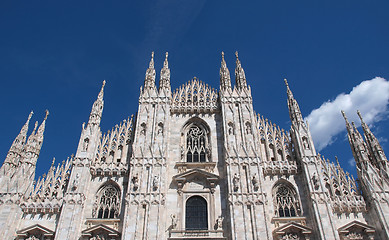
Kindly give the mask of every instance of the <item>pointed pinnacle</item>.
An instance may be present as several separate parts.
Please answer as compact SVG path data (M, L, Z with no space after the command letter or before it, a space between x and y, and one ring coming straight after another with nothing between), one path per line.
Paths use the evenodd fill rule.
M364 121L361 114L359 110L357 110L357 114L359 117L362 123L364 123Z
M341 112L343 116L346 121L347 123L348 121L347 117L344 111L342 109Z
M49 114L49 112L46 108L45 113L44 122L46 120Z
M149 64L149 68L154 68L154 51L152 51L151 55L151 59Z
M164 66L162 67L167 68L168 68L168 52L166 52L165 55Z

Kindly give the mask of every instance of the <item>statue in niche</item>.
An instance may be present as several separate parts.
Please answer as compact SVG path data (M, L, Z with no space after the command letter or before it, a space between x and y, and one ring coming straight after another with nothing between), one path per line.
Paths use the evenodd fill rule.
M306 137L304 137L303 140L303 145L304 149L309 149L309 146L308 141Z
M235 173L233 179L233 183L234 191L237 191L239 188L239 184L240 178L237 173Z
M132 181L134 185L133 184L133 189L136 190L139 188L139 180L138 173L136 173L134 177L133 176Z
M158 125L157 135L163 135L163 124L161 121Z
M221 215L217 218L216 223L216 230L221 229L222 229L223 221L224 219Z
M245 127L246 127L245 131L246 129L246 134L249 135L253 134L252 133L251 124L248 122L246 122Z
M228 135L234 135L234 128L233 123L229 122L228 125L228 129L227 132L228 130Z
M172 224L171 222L171 228L174 229L177 227L178 220L175 214L171 214L170 218L171 216L171 220Z
M79 173L77 173L74 180L73 181L72 185L72 189L74 192L77 188L79 183L79 179L80 177Z
M316 177L316 173L314 173L312 177L312 181L314 186L314 189L317 190L319 189L319 180L317 176Z
M87 138L85 139L84 140L82 150L85 151L87 151L89 146L89 139Z
M258 181L256 177L256 173L255 173L252 178L252 183L255 191L257 191L259 187Z
M152 183L154 191L155 190L159 189L158 188L159 182L159 176L157 175L156 174L153 178L153 182Z
M143 123L141 125L141 130L140 134L142 135L146 135L146 125L147 124Z

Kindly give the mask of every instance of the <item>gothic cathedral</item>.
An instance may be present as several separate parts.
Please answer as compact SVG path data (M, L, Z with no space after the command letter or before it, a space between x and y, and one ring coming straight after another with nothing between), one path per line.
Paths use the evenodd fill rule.
M230 74L222 53L220 73L220 90L214 90L196 78L171 91L167 52L157 88L153 54L146 74L144 84L140 90L139 107L136 115L124 120L106 133L101 133L100 126L104 102L103 98L105 81L92 108L88 123L83 125L76 154L58 165L53 163L48 172L35 181L35 170L43 140L48 111L40 126L36 123L31 135L27 134L31 114L12 144L0 171L0 234L2 239L47 240L103 240L204 239L247 240L251 239L304 240L389 239L389 165L383 149L359 113L364 135L359 132L354 124L350 124L343 111L349 141L356 163L359 182L341 168L339 163L332 163L317 153L307 124L303 118L298 104L285 80L291 127L289 131L285 131L254 111L250 86L246 82L245 73L236 52L235 87L231 85Z

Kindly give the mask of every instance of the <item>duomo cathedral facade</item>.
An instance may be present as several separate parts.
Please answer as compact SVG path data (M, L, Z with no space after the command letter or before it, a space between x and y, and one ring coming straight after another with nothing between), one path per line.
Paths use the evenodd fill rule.
M220 90L215 90L195 78L175 90L171 90L167 52L157 87L153 54L146 74L144 84L141 89L137 114L124 120L106 133L101 133L100 126L103 109L104 83L93 105L88 122L82 126L80 139L75 155L57 165L53 163L48 172L35 181L35 168L43 141L47 113L41 124L36 124L31 134L27 135L31 114L12 144L0 171L0 239L49 240L96 240L207 239L246 240L253 239L298 240L389 239L389 166L384 151L359 112L363 133L343 114L351 148L356 164L359 182L342 169L338 163L332 163L316 152L308 126L304 121L298 105L285 79L291 127L289 131L285 131L253 111L252 93L240 61L236 53L235 83L232 87L230 74L222 53L220 73Z

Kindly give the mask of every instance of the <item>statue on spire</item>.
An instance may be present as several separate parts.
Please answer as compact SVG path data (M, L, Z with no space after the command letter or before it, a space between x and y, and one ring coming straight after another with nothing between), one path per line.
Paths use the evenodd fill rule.
M154 67L154 52L152 52L151 57L151 58L148 69L146 71L144 86L145 89L155 88L155 79L156 73Z
M100 123L103 109L104 103L103 97L104 93L104 88L106 81L104 80L102 84L102 86L97 99L94 103L92 107L92 108L89 120L88 125L90 124L95 125L99 125Z
M238 51L235 52L236 60L235 76L236 84L237 88L240 89L247 88L247 84L246 80L245 73L241 65L241 63L238 56Z
M166 52L165 58L164 62L163 67L161 70L161 73L159 85L159 90L160 92L163 88L164 89L171 91L170 80L170 70L168 64L168 52Z
M222 58L220 72L220 86L221 90L231 89L231 84L230 73L226 65L226 63L224 57L224 52L222 52Z

